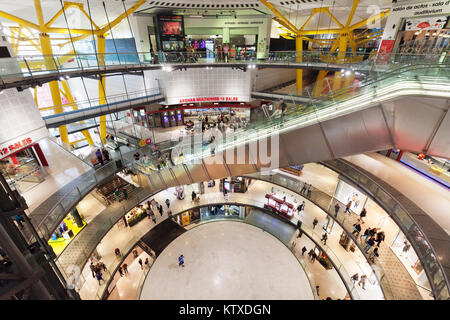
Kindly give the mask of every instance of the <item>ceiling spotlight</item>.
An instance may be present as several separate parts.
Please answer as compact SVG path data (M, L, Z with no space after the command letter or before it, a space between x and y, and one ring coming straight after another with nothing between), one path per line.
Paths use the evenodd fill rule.
M62 77L61 75L59 78L60 81L63 81L64 79L63 75Z
M345 69L341 69L341 71L339 72L344 73L345 71Z
M353 73L349 70L347 70L345 73L346 76L349 76Z
M64 77L67 81L70 77L69 75L65 75Z

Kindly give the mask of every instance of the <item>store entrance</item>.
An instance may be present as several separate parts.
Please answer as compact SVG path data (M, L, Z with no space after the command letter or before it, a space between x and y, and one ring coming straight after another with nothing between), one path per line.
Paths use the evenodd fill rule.
M14 186L20 193L26 192L38 184L44 181L44 172L38 160L38 158L31 147L28 147L0 160L0 170L10 186Z
M450 49L450 30L447 22L447 17L431 17L427 19L423 18L422 20L416 19L405 19L403 29L397 34L396 41L393 52L395 54L399 54L400 57L396 57L396 61L400 59L409 59L410 56L420 56L420 59L439 61L446 58Z

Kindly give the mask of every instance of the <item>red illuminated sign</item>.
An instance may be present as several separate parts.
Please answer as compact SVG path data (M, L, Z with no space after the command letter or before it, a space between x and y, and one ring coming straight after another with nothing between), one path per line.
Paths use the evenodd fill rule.
M179 103L198 102L203 102L226 101L239 101L238 98L239 97L199 97L195 98L188 98L180 99Z
M10 145L7 147L0 149L0 155L4 156L10 153L12 153L32 143L32 139L28 137L29 138L24 139L20 141Z

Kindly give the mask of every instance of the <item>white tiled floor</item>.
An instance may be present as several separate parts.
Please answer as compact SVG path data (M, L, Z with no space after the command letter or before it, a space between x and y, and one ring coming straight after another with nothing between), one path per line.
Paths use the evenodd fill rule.
M150 270L142 290L141 299L145 300L190 299L198 300L211 299L282 299L313 300L312 290L306 275L296 259L286 247L274 237L258 228L243 223L221 221L201 225L192 229L175 239L159 256ZM178 267L177 257L181 254L185 256L185 267Z
M120 229L117 225L111 230L98 246L97 250L102 257L102 261L108 266L115 262L114 248L120 248L131 241L136 241L150 229L155 224L149 219L145 219L131 228L126 228ZM338 244L340 235L342 231L338 225L335 225L333 232L329 235L328 248L325 250L332 250L336 256L344 265L347 275L351 275L357 271L360 275L364 273L370 276L371 269L360 251L348 252ZM260 181L253 181L247 193L243 194L235 193L229 194L229 201L234 201L252 204L259 206L263 203L265 194L270 192L272 185L268 183ZM167 208L164 203L166 198L171 199L171 209L175 215L179 211L178 207L188 207L191 205L190 196L193 187L189 186L185 188L186 200L176 200L174 193L174 188L163 191L152 197L164 206L164 214L162 218L158 212L156 215L158 223L167 217ZM314 217L318 217L319 223L315 230L321 235L324 231L320 229L320 225L325 221L326 215L323 211L305 199L306 203L306 208L302 215L303 223L311 228ZM200 196L201 201L200 204L204 204L224 201L223 194L218 192L218 182L214 188L205 188L206 193ZM368 283L365 290L357 289L362 299L379 299L382 297L380 287ZM85 276L89 283L82 288L80 293L83 298L91 297L97 291L98 286L95 280L90 280L91 277ZM326 285L322 284L324 294L326 293L334 298L344 298L339 292L342 290L342 282L326 281L327 285L336 286L328 292L325 288ZM287 199L299 202L304 199L283 188L275 186L275 192L286 195ZM90 272L87 264L82 274L89 275ZM296 218L293 219L295 224Z

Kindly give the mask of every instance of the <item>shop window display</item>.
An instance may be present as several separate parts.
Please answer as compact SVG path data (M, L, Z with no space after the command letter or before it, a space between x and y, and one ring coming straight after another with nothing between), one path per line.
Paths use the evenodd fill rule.
M20 192L25 192L41 182L44 181L44 175L41 167L31 148L21 150L14 154L8 157L6 157L0 160L0 169L9 185L17 187Z
M424 154L416 154L408 152L404 152L399 161L427 176L437 181L450 189L450 162L449 160L432 156L428 156Z
M68 245L75 236L87 225L76 210L69 213L54 232L48 242L52 248L55 254L59 255Z

